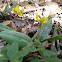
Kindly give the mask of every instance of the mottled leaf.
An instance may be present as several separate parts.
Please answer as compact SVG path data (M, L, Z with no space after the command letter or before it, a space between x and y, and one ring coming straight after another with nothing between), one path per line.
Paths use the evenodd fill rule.
M43 40L46 39L47 35L50 33L52 26L52 21L49 21L51 22L44 24L43 22L41 26L41 30L39 36L39 40ZM47 19L50 20L52 18L50 17Z

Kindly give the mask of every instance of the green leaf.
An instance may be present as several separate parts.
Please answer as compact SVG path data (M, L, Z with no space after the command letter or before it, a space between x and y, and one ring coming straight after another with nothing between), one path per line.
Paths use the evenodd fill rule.
M50 31L52 27L52 21L49 21L51 22L44 24L43 22L41 26L42 27L39 35L39 40L43 40L46 39L46 38ZM50 16L48 19L48 22L51 18ZM39 29L40 29L40 28L39 27Z
M20 62L22 62L22 60L17 61Z
M19 51L17 55L17 57L22 57L26 56L29 52L35 52L39 50L39 49L34 48L36 47L31 46L27 46L22 49L24 50Z
M3 16L3 12L0 11L1 18Z
M3 31L8 29L2 28L0 26L0 31Z
M8 60L8 58L6 54L7 54L6 51L2 51L4 52L0 52L0 61L7 60Z
M16 59L16 55L18 51L18 44L16 43L12 43L12 45L10 45L7 49L7 55L10 61L15 60Z
M29 43L32 42L31 38L24 34L18 32L12 31L3 31L1 32L0 33L0 37L4 39L6 42L10 44L14 42L18 43L19 47L21 48L25 46Z
M28 36L22 33L21 33L14 31L4 31L0 33L5 34L12 36L18 37L23 39L29 42L32 42L32 39Z
M41 56L43 56L43 52L45 49L45 48L42 44L41 46L41 42L39 40L35 39L36 45L34 45L34 46L39 48L38 52L39 52Z
M23 57L20 57L18 62L22 62L23 61Z
M45 50L43 56L52 56L57 55L57 53L53 51L49 50Z
M61 39L62 39L62 35L60 35L58 36L47 39L41 41L41 42L48 41L55 41Z
M62 46L62 43L57 44L61 46Z
M19 47L21 48L27 45L28 42L22 39L15 36L3 34L0 34L0 37L4 39L8 44L12 44L14 42L18 43Z
M36 47L40 47L43 52L45 49L45 48L41 43L39 40L35 39L34 41L36 42L36 46L35 44Z
M41 49L37 51L39 52L42 57L43 55L44 50L43 52Z
M14 59L16 60L12 60L9 62L19 62L18 58Z
M36 57L36 58L33 59L29 62L41 62L41 60L40 59Z
M17 57L22 57L26 56L29 52L28 48L27 48L23 50L22 50L17 53Z
M17 7L15 6L17 5L10 7L12 8L7 9L7 12L10 12L13 8Z
M62 62L62 60L57 58L47 58L42 60L44 61L42 62Z
M41 45L41 42L39 40L35 39L34 42L37 44Z
M51 48L53 52L56 52L57 54L57 51L55 47L56 46L52 46L52 48Z
M6 26L1 23L0 24L0 31L9 30L14 31L14 30L10 28L7 26Z
M8 60L0 60L0 62L8 62Z
M27 47L30 53L31 52L35 52L39 50L41 48L36 49L35 47L31 46L29 47Z
M4 47L0 48L0 49L7 50L7 49L10 45L9 44Z
M29 43L26 47L22 48L22 50L18 52L17 56L19 57L23 57L27 55L29 52L35 52L39 50L40 48L35 49L37 48L33 47L35 46L31 44L33 43Z
M15 9L16 5L11 7L12 8L8 8L9 4L7 4L3 12L3 16L4 15L8 12L10 12L14 7ZM11 3L11 2L10 1L10 3Z
M3 12L4 13L7 9L9 5L10 4L7 4Z

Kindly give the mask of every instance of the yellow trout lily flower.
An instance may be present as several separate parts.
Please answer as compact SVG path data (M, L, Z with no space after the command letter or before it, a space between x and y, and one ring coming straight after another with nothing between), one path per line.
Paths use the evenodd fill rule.
M18 15L23 16L24 9L22 7L22 10L20 12L19 5L17 5L15 9L14 7L12 10L15 15Z
M51 21L51 18L48 22L48 17L43 16L40 20L38 17L39 17L38 13L36 13L36 20L43 23L47 23Z

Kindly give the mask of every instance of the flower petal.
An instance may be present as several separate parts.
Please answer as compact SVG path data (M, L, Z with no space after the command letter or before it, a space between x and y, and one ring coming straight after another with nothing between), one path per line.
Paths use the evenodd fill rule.
M48 20L43 23L49 23L51 20L51 18L48 22Z
M23 14L24 10L22 7L22 12Z
M48 17L43 16L40 20L38 17L39 17L38 13L36 13L36 17L37 21L44 23L47 23L51 21L51 18L48 22Z
M41 19L41 22L44 23L47 19L44 15Z
M22 10L20 12L19 5L17 5L15 9L14 7L12 10L15 15L18 15L23 16L24 9L22 7Z
M14 8L12 10L14 13Z
M41 21L42 20L37 17L39 16L38 13L36 13L36 19L37 21Z
M19 5L18 5L15 7L19 9Z

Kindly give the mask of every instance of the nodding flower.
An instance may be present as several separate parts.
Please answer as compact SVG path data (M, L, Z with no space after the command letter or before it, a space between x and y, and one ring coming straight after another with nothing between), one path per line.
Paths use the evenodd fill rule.
M37 14L39 13L36 13L36 20L42 23L47 23L51 21L51 18L48 22L48 17L43 16L40 20L38 17L41 16Z
M22 10L20 12L19 5L17 5L15 9L14 7L12 10L15 15L18 15L23 16L24 9L22 7Z

